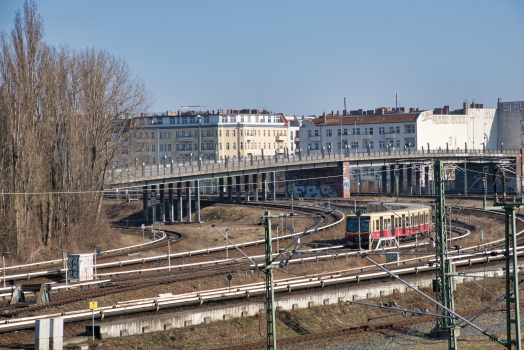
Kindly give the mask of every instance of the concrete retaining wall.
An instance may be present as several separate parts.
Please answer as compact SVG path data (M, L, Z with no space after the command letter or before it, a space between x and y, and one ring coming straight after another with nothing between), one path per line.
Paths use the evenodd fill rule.
M105 323L95 325L95 336L99 339L152 332L184 327L234 318L252 316L260 312L265 312L265 302L248 302L229 306L221 306L156 316L145 317ZM277 310L294 310L316 306L332 304L349 300L355 301L361 299L385 297L396 291L406 292L411 289L398 281L383 283L378 281L376 285L357 286L296 296L280 297L275 302ZM483 268L467 272L467 276L490 277L499 277L504 275L504 271L500 268L484 272ZM433 277L423 277L425 278L410 279L408 283L419 289L432 286ZM456 276L454 280L455 285L477 278ZM90 335L92 330L90 325L86 331Z

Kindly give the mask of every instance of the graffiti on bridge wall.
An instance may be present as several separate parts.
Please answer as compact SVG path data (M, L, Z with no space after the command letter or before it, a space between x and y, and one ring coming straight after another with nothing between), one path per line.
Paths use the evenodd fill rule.
M285 173L286 185L286 196L290 197L289 188L289 184L294 182L295 186L294 196L298 198L344 197L344 186L342 170L341 168L323 168L321 169L299 170L290 171Z

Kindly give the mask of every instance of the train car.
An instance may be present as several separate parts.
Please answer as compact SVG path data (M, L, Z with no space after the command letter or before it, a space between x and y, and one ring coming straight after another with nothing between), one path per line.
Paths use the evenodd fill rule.
M374 202L366 204L366 212L357 215L353 214L346 217L346 222L345 239L347 244L353 247L369 248L370 247L379 248L384 245L398 244L399 242L413 239L422 234L419 232L429 233L431 225L431 208L423 205L410 203L383 203ZM388 210L386 206L393 211Z

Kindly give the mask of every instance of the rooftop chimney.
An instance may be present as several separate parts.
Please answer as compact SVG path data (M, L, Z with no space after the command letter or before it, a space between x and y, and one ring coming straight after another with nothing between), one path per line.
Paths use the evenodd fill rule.
M326 112L324 112L323 115L323 122L326 123L327 121Z
M467 115L468 113L468 104L467 102L463 102L463 114Z

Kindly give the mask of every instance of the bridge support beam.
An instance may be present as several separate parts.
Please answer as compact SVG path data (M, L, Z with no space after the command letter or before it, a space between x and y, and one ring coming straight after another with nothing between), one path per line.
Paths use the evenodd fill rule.
M168 218L170 222L173 222L175 220L174 213L174 185L173 183L169 183L168 186Z
M253 181L254 197L254 201L258 201L259 200L258 185L258 174L253 174Z
M420 170L424 168L420 168L415 170L416 171L415 173L416 181L415 179L416 185L416 191L417 189L420 196L422 194L421 179L421 172Z
M395 193L395 167L394 165L390 165L390 192L393 196Z
M405 194L404 178L404 174L405 166L406 165L402 164L400 165L399 166L399 193L404 194Z
M245 201L248 202L250 201L250 197L251 187L249 179L249 175L245 175L244 178L244 183L245 197Z
M429 174L430 168L430 167L425 165L424 170L425 168L424 173L425 188L425 192L428 196L430 193Z
M236 202L239 203L241 202L241 176L236 176L235 179L236 198Z
M228 177L227 180L227 188L228 198L228 202L232 202L233 201L232 197L233 187L233 181L232 177Z
M178 182L177 185L177 210L178 220L180 223L183 222L183 205L182 186L182 182Z
M411 163L407 168L407 192L410 196L411 195L413 194L413 187L412 178L413 170L413 166Z
M194 183L195 189L195 222L196 222L200 223L201 221L200 194L200 187L199 180L195 180Z
M144 218L145 221L148 222L148 186L143 186L142 191L143 210L143 214Z
M262 189L262 201L266 201L267 199L267 190L266 192L267 184L267 173L262 173L261 185Z
M191 183L192 182L188 181L186 183L186 206L187 222L192 222L191 213Z
M219 179L219 185L218 189L219 193L220 202L224 202L224 178L222 177L220 178Z
M271 198L273 201L276 200L275 176L275 172L270 172L270 192Z
M382 184L381 185L382 189L381 189L383 194L387 194L387 183L388 185L387 178L387 166L382 166L382 170L381 175Z
M160 216L159 220L163 222L165 222L165 195L164 184L160 184L159 186L160 202L159 214Z
M159 214L157 208L156 201L157 185L152 185L151 188L151 196L152 216L152 221L153 223L158 220Z

